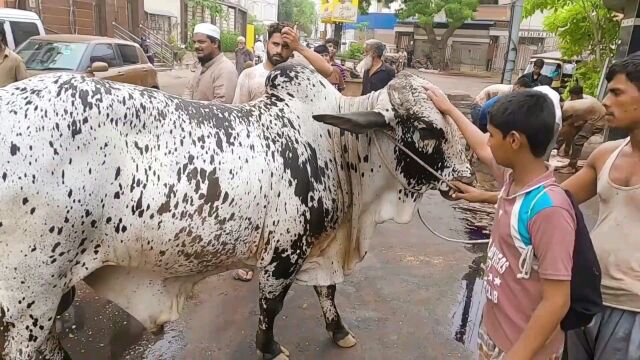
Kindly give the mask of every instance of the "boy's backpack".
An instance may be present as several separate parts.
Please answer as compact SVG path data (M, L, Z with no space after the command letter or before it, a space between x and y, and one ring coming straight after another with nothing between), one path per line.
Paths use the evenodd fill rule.
M590 324L594 316L603 310L601 287L601 270L588 229L585 223L583 215L578 205L570 192L565 190L566 195L570 200L574 210L576 219L576 228L571 281L570 288L570 297L571 301L569 310L561 322L561 330L566 331L580 328Z
M595 315L603 310L601 290L601 272L600 267L591 238L582 213L578 205L570 192L564 190L572 205L575 215L576 221L575 240L573 252L573 260L570 287L570 306L568 312L562 320L560 325L563 331L567 331L577 329L589 325ZM530 213L535 203L535 199L529 209Z

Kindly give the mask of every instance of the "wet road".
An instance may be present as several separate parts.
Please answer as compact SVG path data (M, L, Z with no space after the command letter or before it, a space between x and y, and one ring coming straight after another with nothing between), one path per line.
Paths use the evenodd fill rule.
M476 334L482 307L481 280L482 246L467 246L445 242L428 233L416 218L408 225L384 224L379 226L367 257L354 274L338 286L337 303L343 319L360 341L353 349L339 349L328 339L315 293L310 287L294 286L290 292L276 324L276 337L291 353L291 359L326 359L473 359ZM243 283L232 280L230 274L226 273L207 279L197 286L193 296L187 303L180 320L167 324L164 333L156 336L147 333L137 321L109 301L99 298L84 285L80 285L78 295L73 307L55 322L63 338L63 344L74 360L138 359L160 360L171 359L255 359L254 336L257 324L257 282ZM428 193L419 207L429 223L447 235L460 238L481 237L481 233L466 233L463 216L436 193ZM458 88L460 81L475 93L492 81L485 79L471 79L433 75L429 78L446 90ZM161 82L165 91L180 95L189 74L182 72L178 74L165 74ZM591 223L597 208L591 203L585 214Z

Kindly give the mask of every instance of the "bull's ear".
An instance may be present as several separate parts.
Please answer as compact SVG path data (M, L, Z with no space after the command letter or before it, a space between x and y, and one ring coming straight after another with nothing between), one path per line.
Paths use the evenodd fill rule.
M339 114L323 114L313 115L313 118L317 121L343 129L350 132L359 134L364 133L373 129L382 128L386 127L388 125L385 118L381 113L374 111L364 111L360 112L355 112Z

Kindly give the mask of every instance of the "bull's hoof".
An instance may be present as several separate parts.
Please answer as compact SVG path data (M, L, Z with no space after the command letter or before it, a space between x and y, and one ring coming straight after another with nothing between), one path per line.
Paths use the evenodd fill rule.
M347 328L342 331L330 332L332 338L335 344L342 348L350 348L356 345L357 341L355 337Z
M280 346L280 352L279 352L275 354L265 354L263 353L259 350L257 350L258 359L261 360L289 360L289 355L290 355L287 349L282 346Z

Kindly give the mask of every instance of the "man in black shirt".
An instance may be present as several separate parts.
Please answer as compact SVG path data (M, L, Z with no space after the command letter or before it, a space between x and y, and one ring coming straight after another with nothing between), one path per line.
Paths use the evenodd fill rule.
M375 40L369 40L366 44L365 48L366 56L363 62L362 68L364 69L363 77L362 96L372 92L380 90L386 86L395 76L395 69L382 61L382 57L385 51L386 47L382 42Z
M533 71L525 74L521 76L527 79L531 83L533 87L544 85L551 86L552 82L553 82L552 78L542 74L541 72L544 67L545 63L543 59L536 59L534 62Z

